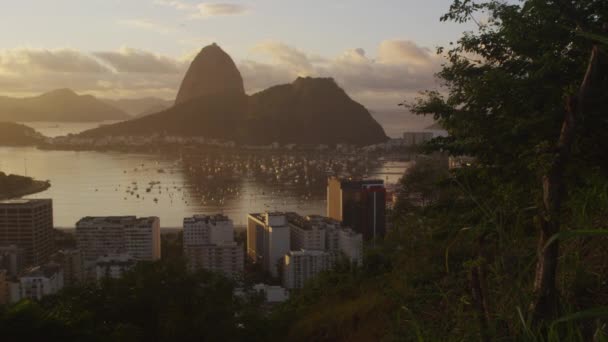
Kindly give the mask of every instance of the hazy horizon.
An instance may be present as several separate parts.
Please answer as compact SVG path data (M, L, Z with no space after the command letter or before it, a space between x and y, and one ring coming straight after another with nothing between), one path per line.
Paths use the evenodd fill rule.
M440 68L441 60L435 53L435 49L457 39L462 31L471 29L470 25L440 24L439 16L448 10L451 0L397 2L393 1L376 2L372 5L364 1L295 4L278 1L237 1L221 3L182 0L88 1L86 7L73 0L63 0L50 3L31 0L13 4L0 16L5 27L21 27L19 33L4 39L0 46L0 96L29 97L56 89L69 88L80 94L90 94L100 98L113 99L155 97L173 101L186 70L193 58L203 46L216 42L234 59L243 77L247 93L251 94L273 85L291 83L298 76L333 77L351 97L369 109L392 109L405 99L410 99L423 90L436 88L434 74ZM33 15L30 8L35 8L45 16Z

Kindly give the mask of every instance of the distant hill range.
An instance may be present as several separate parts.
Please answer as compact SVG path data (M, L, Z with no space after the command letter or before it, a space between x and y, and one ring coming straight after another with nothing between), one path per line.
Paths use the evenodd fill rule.
M104 102L123 111L133 117L140 117L151 114L156 113L169 108L173 105L174 101L166 100L154 97L146 97L142 98L109 99L100 99Z
M0 122L0 146L30 146L35 145L41 142L45 137L41 134L33 129L24 125L11 122Z
M147 136L154 133L181 136L203 136L209 138L234 141L243 144L268 144L272 143L325 144L346 143L360 145L368 145L386 141L387 137L383 129L364 107L350 98L331 78L299 78L292 83L275 86L250 96L245 93L241 75L233 61L218 45L214 44L202 49L189 68L180 89L174 107L140 118L98 128L81 133L85 137L124 136Z
M37 121L60 122L94 122L110 120L124 120L130 118L125 112L98 99L90 95L79 95L69 89L59 89L34 97L22 98L0 97L0 121L24 122Z

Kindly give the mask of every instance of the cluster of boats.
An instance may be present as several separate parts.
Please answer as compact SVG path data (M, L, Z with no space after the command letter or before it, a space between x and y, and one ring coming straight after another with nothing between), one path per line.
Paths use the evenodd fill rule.
M221 207L228 201L243 198L253 200L256 196L270 202L263 204L268 207L275 205L273 198L296 197L303 201L313 198L324 198L328 177L334 175L346 177L364 177L375 171L381 164L381 160L365 155L351 155L323 153L243 153L221 153L192 154L184 155L172 166L161 169L158 165L148 166L142 164L132 170L123 172L136 175L141 172L157 175L158 179L142 185L135 181L125 187L126 200L130 197L142 200L149 199L156 203L165 198L170 203L181 200L186 204ZM244 182L254 183L259 194L244 193ZM183 183L179 184L168 174L182 173L185 178Z
M219 185L224 186L240 182L244 180L254 180L259 183L270 185L280 185L285 188L299 190L312 193L320 191L324 193L328 176L337 175L345 177L365 177L379 167L381 162L365 155L360 156L333 154L271 154L267 153L253 154L209 154L202 156L192 156L183 158L185 171L197 184L206 188L213 188Z

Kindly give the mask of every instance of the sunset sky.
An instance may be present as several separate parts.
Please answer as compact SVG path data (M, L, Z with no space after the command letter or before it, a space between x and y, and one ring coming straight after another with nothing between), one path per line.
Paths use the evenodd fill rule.
M471 29L471 25L458 25L439 22L439 18L449 7L451 0L383 0L373 1L353 0L319 1L264 0L224 2L202 2L198 0L23 0L3 2L0 13L0 95L27 96L58 88L71 88L80 93L88 93L104 97L133 97L156 96L168 99L174 98L180 81L191 59L205 45L216 42L234 58L244 78L247 91L251 93L274 84L290 82L298 76L332 76L356 99L371 108L388 108L421 90L434 87L433 73L437 71L442 60L435 55L435 48L457 39L462 31Z

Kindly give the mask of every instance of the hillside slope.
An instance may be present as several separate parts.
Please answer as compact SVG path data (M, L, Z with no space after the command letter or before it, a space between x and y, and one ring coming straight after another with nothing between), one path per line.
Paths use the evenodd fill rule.
M26 98L20 98L0 97L0 121L26 122L31 121L66 122L93 122L111 120L122 120L130 118L125 112L99 100L90 95L79 95L68 89L59 89L38 96Z
M81 133L83 137L128 136L147 136L153 134L160 134L176 136L200 136L245 144L265 145L275 142L283 144L332 144L345 143L359 145L368 145L386 141L387 137L381 126L362 105L354 101L330 78L299 78L292 83L275 86L250 96L244 93L242 78L232 59L214 44L202 49L188 70L174 106L163 111L128 121L102 127Z
M44 136L30 127L20 124L9 122L0 122L0 146L28 146L35 145L43 140Z

